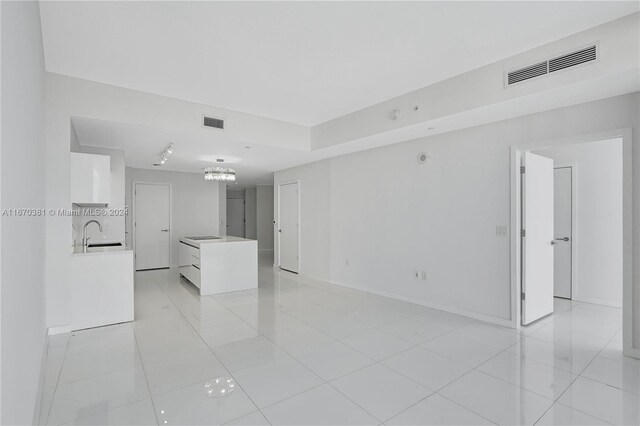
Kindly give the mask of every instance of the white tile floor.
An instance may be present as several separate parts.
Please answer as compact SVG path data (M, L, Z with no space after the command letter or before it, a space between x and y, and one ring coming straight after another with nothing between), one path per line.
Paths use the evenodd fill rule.
M202 298L173 269L136 273L136 322L56 336L50 340L41 419L45 424L168 424L181 425L214 424L256 425L269 424L361 424L365 425L468 424L629 424L640 425L640 361L621 357L621 310L561 300L556 301L556 314L518 332L436 310L302 278L289 273L275 272L265 257L260 262L260 289Z

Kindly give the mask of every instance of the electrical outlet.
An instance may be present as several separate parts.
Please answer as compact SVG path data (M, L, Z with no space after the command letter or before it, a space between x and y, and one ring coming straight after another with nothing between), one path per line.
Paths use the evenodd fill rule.
M508 234L507 226L503 225L497 225L496 228L496 236L507 236Z
M421 274L421 279L425 281L427 280L427 275L426 271L422 271Z
M419 273L418 271L414 271L414 279L419 279Z

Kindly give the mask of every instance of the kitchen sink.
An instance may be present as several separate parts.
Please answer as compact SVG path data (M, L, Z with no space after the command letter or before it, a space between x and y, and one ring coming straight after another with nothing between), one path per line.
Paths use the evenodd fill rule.
M111 242L107 243L92 243L88 244L89 249L90 248L95 247L121 247L122 245L122 243L118 242Z
M124 250L123 244L120 242L112 242L108 243L90 243L87 248L86 253L100 252L104 252Z

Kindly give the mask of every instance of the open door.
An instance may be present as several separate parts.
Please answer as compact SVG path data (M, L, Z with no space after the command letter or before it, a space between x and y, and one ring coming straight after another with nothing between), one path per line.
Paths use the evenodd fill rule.
M554 282L554 167L553 159L526 152L523 157L522 194L522 324L527 325L553 312Z
M298 273L299 257L299 225L298 221L299 211L299 198L298 183L283 184L279 186L278 229L279 235L279 267L290 272Z

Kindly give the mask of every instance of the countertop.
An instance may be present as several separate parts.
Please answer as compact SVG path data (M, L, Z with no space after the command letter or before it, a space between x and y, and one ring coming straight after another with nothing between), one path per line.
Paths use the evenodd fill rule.
M245 242L258 241L256 240L243 238L239 237L231 236L223 236L216 239L200 240L195 240L185 237L180 238L180 242L183 242L194 247L199 248L201 244L217 244L224 243L241 242Z
M90 251L84 253L81 246L76 246L71 256L81 256L104 255L113 255L122 254L133 253L132 249L125 247L96 247L90 248Z

